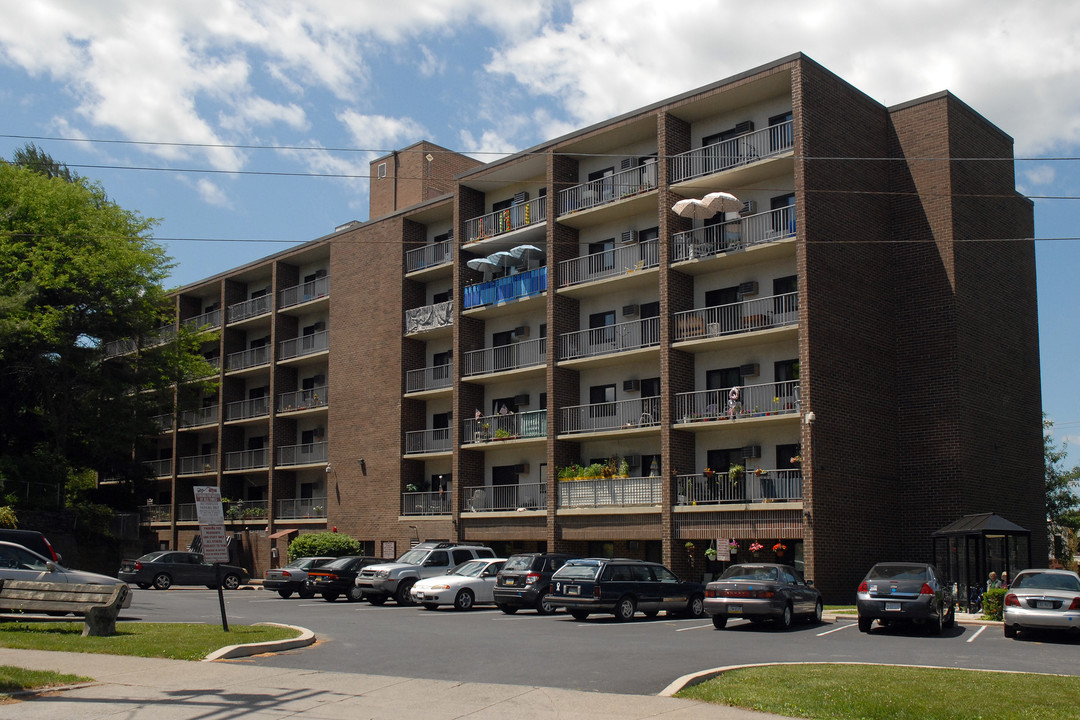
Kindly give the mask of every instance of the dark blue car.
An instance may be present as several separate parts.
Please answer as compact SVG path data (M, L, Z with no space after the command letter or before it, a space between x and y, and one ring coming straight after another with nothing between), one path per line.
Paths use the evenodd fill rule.
M593 613L612 613L617 621L631 621L637 612L641 612L647 617L655 617L660 611L696 618L703 616L705 588L702 584L682 580L661 564L639 560L619 558L611 559L593 558L569 560L552 576L549 604L554 607L565 607L576 620L583 620Z

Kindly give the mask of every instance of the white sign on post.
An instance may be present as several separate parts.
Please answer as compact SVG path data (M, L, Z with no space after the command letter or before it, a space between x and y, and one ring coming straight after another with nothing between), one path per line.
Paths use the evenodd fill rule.
M210 486L195 486L194 491L198 519L202 541L202 548L204 559L211 563L227 563L229 559L220 492L219 488Z

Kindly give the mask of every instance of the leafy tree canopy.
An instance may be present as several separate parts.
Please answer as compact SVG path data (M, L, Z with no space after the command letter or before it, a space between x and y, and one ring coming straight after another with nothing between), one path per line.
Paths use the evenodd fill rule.
M1069 469L1063 466L1067 453L1067 444L1063 442L1060 448L1055 444L1052 431L1053 421L1044 416L1044 457L1047 517L1051 526L1071 529L1073 539L1080 528L1080 464ZM1054 541L1053 546L1054 556L1067 566L1071 566L1072 549L1069 542Z

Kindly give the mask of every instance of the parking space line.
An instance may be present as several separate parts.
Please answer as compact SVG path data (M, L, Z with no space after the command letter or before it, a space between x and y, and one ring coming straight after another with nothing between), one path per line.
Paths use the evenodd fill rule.
M965 641L969 643L974 641L983 631L985 631L987 626L983 625L969 638Z
M856 626L856 624L848 622L838 626L826 631L817 634L817 637L820 637Z
M688 630L707 629L712 629L713 625L711 623L708 625L700 625L688 627L677 628L675 631L680 632Z

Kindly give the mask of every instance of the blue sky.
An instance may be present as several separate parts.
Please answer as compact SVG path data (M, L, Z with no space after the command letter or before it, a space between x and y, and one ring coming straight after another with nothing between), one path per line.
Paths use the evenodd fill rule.
M1045 0L1036 5L995 0L832 1L751 3L718 0L675 4L628 0L506 2L502 0L293 0L93 0L37 0L6 4L0 35L0 156L7 157L31 137L126 141L114 143L35 139L36 143L83 175L99 180L122 206L162 220L155 233L177 263L171 282L182 285L324 234L348 220L367 220L367 167L371 158L422 139L486 160L800 51L887 105L948 89L1015 138L1017 189L1035 199L1043 406L1056 425L1056 439L1070 443L1070 464L1080 463L1080 385L1071 372L1080 354L1076 322L1080 301L1080 229L1075 219L1080 193L1080 158L1080 145L1080 2Z

